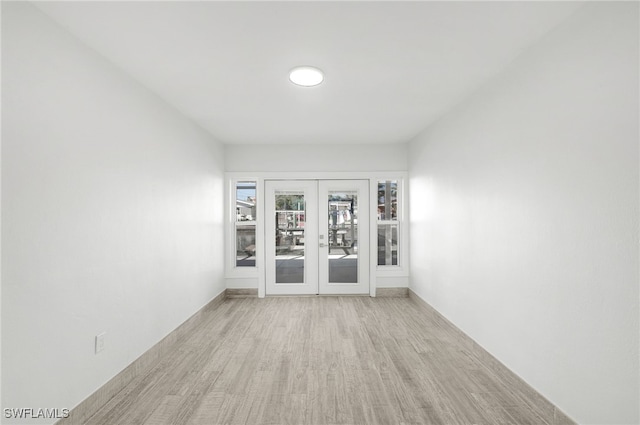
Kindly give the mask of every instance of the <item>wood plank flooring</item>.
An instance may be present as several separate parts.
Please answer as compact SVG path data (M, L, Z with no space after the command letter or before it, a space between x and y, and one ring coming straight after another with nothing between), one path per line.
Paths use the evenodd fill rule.
M329 297L281 297L264 299L250 298L228 299L208 314L203 323L146 373L137 377L90 418L86 425L140 424L144 425L177 424L182 425L289 424L331 425L504 424L553 424L553 411L549 412L548 404L528 397L511 375L490 369L459 341L459 336L409 298Z

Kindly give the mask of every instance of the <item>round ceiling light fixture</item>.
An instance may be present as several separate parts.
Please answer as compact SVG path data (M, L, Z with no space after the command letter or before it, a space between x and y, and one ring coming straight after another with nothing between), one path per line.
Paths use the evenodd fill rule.
M319 69L314 67L308 66L300 66L302 67L297 67L291 70L289 74L289 78L291 82L297 85L306 87L310 87L318 85L323 82L324 78L323 72Z

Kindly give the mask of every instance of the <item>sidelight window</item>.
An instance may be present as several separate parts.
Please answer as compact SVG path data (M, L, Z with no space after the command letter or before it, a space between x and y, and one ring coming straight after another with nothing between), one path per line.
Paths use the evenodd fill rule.
M236 258L235 263L236 267L255 267L256 263L256 213L257 209L256 188L256 181L239 181L235 183L236 205L236 217L234 222L235 228L235 246Z
M399 266L399 247L400 223L399 219L400 215L399 206L399 185L397 180L379 180L377 198L378 198L377 221L378 247L378 266Z

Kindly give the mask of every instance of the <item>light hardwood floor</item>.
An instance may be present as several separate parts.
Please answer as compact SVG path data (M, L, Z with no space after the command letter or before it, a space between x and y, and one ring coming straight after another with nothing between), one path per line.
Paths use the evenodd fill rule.
M207 314L205 320L155 366L131 382L87 421L87 425L138 424L212 425L217 424L312 424L381 424L552 424L556 421L547 401L530 395L515 375L494 370L473 353L445 323L408 298L334 297L282 297L265 299L249 298L228 299Z

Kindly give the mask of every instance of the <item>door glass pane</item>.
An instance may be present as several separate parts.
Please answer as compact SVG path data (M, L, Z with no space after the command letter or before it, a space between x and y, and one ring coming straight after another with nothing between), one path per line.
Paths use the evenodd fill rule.
M276 283L304 283L305 239L305 222L306 218L304 193L300 191L276 191L275 196L276 211L275 215L276 227L275 241L276 263Z
M329 283L358 283L358 277L358 226L357 222L358 206L358 200L357 191L330 191L328 197L328 205L329 223L328 227L329 263Z

